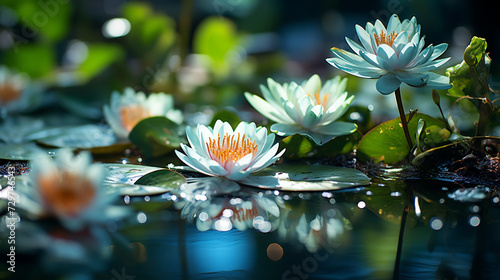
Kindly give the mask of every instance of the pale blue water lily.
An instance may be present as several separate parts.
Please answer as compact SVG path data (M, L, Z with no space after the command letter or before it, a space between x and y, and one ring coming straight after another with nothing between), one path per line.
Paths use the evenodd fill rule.
M346 37L346 40L354 53L333 47L331 50L336 57L327 59L330 64L339 69L355 76L366 78L377 78L376 89L383 94L390 94L400 87L401 83L405 83L411 86L420 87L426 86L435 89L451 89L448 78L430 71L438 68L447 62L450 58L436 59L446 51L447 44L443 43L436 46L430 45L424 49L425 41L421 33L421 28L414 16L411 20L405 19L402 23L395 13L390 19L386 28L379 19L373 24L368 22L364 30L360 25L356 25L356 31L361 45Z
M213 128L202 125L198 125L196 129L189 127L185 128L190 147L184 144L180 145L185 154L179 151L175 151L180 160L190 167L201 173L211 176L216 176L225 177L231 180L236 181L244 182L244 179L252 173L263 169L275 162L284 153L284 149L277 154L279 144L274 144L274 134L268 134L266 128L262 127L258 127L253 123L241 122L234 130L229 123L217 120Z
M121 95L118 91L114 91L111 96L110 105L104 105L104 115L106 120L119 138L124 139L128 138L129 133L137 123L146 118L156 116L164 116L175 122L180 124L183 120L183 116L181 111L174 108L174 103L173 96L162 92L158 93L153 93L146 97L145 92L137 92L128 86Z
M71 150L67 149L56 150L56 159L52 159L46 152L38 152L31 163L32 169L25 182L21 181L15 186L19 196L18 206L35 216L44 217L48 216L56 218L69 230L78 231L90 225L105 224L111 220L121 218L128 214L128 210L111 204L118 198L119 193L106 191L103 186L103 181L106 174L105 168L100 164L92 162L92 158L90 152L82 152L75 156Z
M44 86L41 84L31 79L28 74L16 72L4 66L0 66L0 113L3 118L8 114L27 113L38 108L42 101L42 97L44 92Z
M357 129L357 125L353 123L339 121L335 121L344 114L353 100L354 96L348 97L348 93L345 91L347 80L346 78L342 79L338 76L329 80L322 86L320 76L314 75L300 85L295 82L280 84L269 78L267 81L268 87L260 86L264 99L256 95L246 92L245 97L252 106L269 120L277 122L271 126L271 131L275 132L280 136L287 136L295 134L299 134L310 137L316 144L321 145L337 136L349 134L353 132Z

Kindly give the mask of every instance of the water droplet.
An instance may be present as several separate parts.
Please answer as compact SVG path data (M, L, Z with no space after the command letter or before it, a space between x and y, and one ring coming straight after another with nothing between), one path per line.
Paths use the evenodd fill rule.
M430 221L430 226L432 229L437 231L438 230L442 229L442 228L444 224L440 217L433 217Z
M469 223L472 227L476 227L480 224L480 220L479 216L475 215L471 217L470 216Z
M358 208L362 209L366 207L366 203L363 201L359 201L357 205L358 207Z

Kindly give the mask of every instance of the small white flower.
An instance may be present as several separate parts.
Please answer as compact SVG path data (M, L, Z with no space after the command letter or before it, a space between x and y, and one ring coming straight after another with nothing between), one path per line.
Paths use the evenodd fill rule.
M231 180L240 181L246 178L251 173L264 169L276 161L283 154L285 150L283 150L277 154L278 148L278 144L274 144L274 134L267 134L267 129L263 127L256 127L255 123L251 123L241 122L234 131L229 123L218 120L215 124L213 129L204 125L200 125L194 130L190 127L185 128L190 147L181 143L181 147L185 154L176 151L177 156L186 164L197 171L210 176L219 176L226 177Z
M261 89L264 99L246 92L245 96L250 104L258 111L267 118L275 122L271 127L271 131L275 132L280 136L288 136L298 133L312 138L316 144L321 145L333 138L337 136L349 134L353 132L357 129L357 125L353 123L335 121L344 114L353 100L354 96L349 97L345 90L347 81L345 78L341 80L338 76L329 80L322 86L321 81L318 75L314 75L301 85L294 83L280 85L270 78L268 80L268 88L262 85Z
M181 111L174 108L174 101L172 95L163 93L151 93L148 97L142 92L137 92L128 86L121 95L118 91L114 91L111 96L110 104L104 106L104 115L107 122L115 132L119 138L126 139L131 131L137 123L146 118L156 116L164 116L177 123L182 123L183 119Z
M0 66L0 113L5 116L6 114L13 113L24 113L36 109L41 102L41 99L43 91L43 87L39 84L32 81L26 73L15 73L7 68Z
M48 154L40 152L31 163L33 168L29 175L28 184L24 187L19 185L20 197L20 206L37 216L44 216L57 217L66 228L76 231L80 230L87 225L104 222L112 218L122 216L127 211L113 209L111 204L118 194L104 192L102 184L106 174L105 168L99 164L92 164L90 152L82 152L75 157L71 150L63 149L58 151L55 159L50 158Z

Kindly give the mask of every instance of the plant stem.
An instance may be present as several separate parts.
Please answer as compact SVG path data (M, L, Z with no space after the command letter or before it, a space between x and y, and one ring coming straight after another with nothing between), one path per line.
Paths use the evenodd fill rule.
M400 88L397 88L395 92L396 100L400 117L402 125L409 148L411 152L411 150L413 146L410 136L408 128L408 126L406 118L404 111L403 105L401 97Z
M181 62L181 65L184 65L185 59L189 51L189 43L192 20L193 0L183 0L181 3L181 15L179 21L179 26L180 40L179 44L180 46L179 50L179 54Z
M393 280L398 280L400 271L399 272L401 257L403 243L404 231L407 217L409 210L409 204L407 204L404 209L402 215L399 234L398 238L398 242L396 256L394 269L393 274Z

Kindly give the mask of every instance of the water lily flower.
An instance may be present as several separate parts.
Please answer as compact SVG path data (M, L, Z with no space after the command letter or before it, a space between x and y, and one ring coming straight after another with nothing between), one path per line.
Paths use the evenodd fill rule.
M163 93L151 93L148 97L142 92L137 92L128 86L121 95L118 91L114 91L111 96L110 104L104 106L104 111L105 119L120 139L126 139L131 131L137 123L146 118L156 116L164 116L177 123L182 123L183 119L181 111L173 108L174 102L172 95Z
M244 179L252 173L264 169L276 161L284 153L285 149L277 154L278 144L274 144L274 134L267 134L267 129L263 127L256 127L255 123L251 123L241 122L234 130L229 123L217 120L213 128L202 125L198 125L196 129L189 127L185 128L190 147L184 144L180 145L185 154L179 151L175 151L180 160L190 167L201 173L211 176L216 176L225 177L231 180L244 182Z
M32 81L26 73L16 73L6 67L0 66L0 112L2 116L4 116L10 113L25 113L30 111L36 109L41 102L41 98L43 91L43 86L40 84Z
M68 149L57 150L55 159L50 158L47 153L39 152L31 163L32 169L26 184L16 183L16 189L20 196L19 206L37 217L56 217L68 230L78 231L90 225L106 222L112 219L125 215L127 211L111 204L116 199L118 194L106 192L102 186L106 172L105 168L97 163L91 164L91 156L89 152L81 152L76 156Z
M452 88L447 77L431 72L447 62L450 58L436 59L447 50L447 44L443 43L436 46L430 45L424 49L425 42L423 36L421 37L421 29L414 16L411 20L405 19L402 23L395 13L390 19L386 28L379 19L373 24L368 22L364 30L360 25L356 25L356 29L361 45L346 37L346 40L354 53L333 47L331 50L336 57L327 59L328 62L336 68L358 77L378 79L376 87L381 94L390 94L400 87L401 83L405 83L411 86L420 87L425 86L435 89L447 89Z
M280 85L270 78L267 81L268 87L260 86L264 99L258 96L246 92L245 96L249 103L258 111L267 118L275 122L271 127L271 131L275 132L280 136L289 136L297 133L312 138L316 144L321 145L337 136L349 134L353 132L357 129L357 124L345 122L335 121L344 114L353 100L354 96L348 97L348 93L345 91L347 79L341 79L337 76L329 80L322 86L320 76L314 75L300 85L293 83Z

